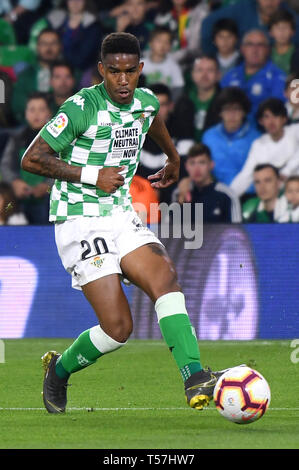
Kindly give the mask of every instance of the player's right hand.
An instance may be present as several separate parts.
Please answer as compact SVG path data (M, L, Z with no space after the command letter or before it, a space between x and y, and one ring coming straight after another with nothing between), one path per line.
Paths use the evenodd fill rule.
M115 193L118 188L124 184L124 177L119 173L125 169L125 165L121 167L106 167L99 170L98 175L96 186L103 191L110 194Z

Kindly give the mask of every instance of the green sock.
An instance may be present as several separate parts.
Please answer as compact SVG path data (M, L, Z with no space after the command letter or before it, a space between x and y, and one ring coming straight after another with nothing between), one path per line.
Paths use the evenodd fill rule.
M185 314L175 314L162 318L159 323L162 334L180 370L183 380L186 381L190 376L192 374L203 369L200 362L200 354L197 340L194 329L190 322L189 316Z
M90 338L90 330L87 330L80 334L80 335L69 348L64 351L62 355L57 362L55 370L57 375L61 378L67 378L70 374L78 371L96 362L97 359L104 354L95 347Z
M171 292L160 297L155 303L155 307L161 332L180 370L184 382L194 373L202 370L200 359L200 354L197 340L195 330L190 321L185 305L185 298L183 292Z

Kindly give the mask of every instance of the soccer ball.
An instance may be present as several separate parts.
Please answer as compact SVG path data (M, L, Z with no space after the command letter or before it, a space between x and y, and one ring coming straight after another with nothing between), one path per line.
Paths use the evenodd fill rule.
M257 420L263 416L270 404L271 392L268 384L264 377L258 372L246 366L239 366L228 370L217 381L214 391L214 400L217 410L227 419L235 423L242 424L248 424Z

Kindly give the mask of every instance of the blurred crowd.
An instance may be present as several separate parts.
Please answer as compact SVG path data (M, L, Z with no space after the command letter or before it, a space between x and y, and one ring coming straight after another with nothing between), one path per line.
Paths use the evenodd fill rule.
M102 82L97 70L101 40L113 31L133 33L140 40L144 66L139 85L153 90L160 102L160 112L181 157L180 179L178 183L158 192L152 188L147 178L164 166L166 157L148 136L140 155L140 164L131 186L132 201L147 206L152 203L202 203L205 223L299 223L299 1L260 0L1 0L0 5L0 225L48 224L49 192L54 181L23 171L19 165L24 151L48 120L55 115L63 102L83 87L88 87ZM155 221L146 216L146 222L155 222L160 218L157 212Z

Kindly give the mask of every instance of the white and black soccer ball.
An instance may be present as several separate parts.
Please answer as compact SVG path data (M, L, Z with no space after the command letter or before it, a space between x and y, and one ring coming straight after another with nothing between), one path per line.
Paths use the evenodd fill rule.
M217 381L214 391L214 401L217 409L223 417L237 424L249 424L261 418L269 407L271 396L270 388L265 378L257 371L249 367L233 367L225 372Z

